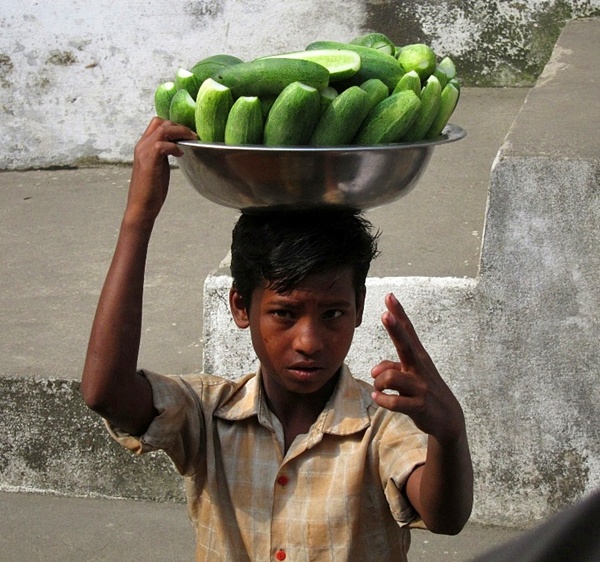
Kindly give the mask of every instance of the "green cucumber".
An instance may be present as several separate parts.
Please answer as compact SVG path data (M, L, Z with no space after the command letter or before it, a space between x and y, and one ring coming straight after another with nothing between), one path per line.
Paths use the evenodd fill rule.
M176 92L173 97L170 105L169 114L169 119L176 123L184 125L193 130L196 131L195 122L195 111L196 103L187 90L181 89Z
M160 84L155 91L154 99L156 115L163 119L169 119L169 114L171 102L177 90L173 81L169 81Z
M372 78L379 78L392 90L404 73L402 68L395 57L365 46L333 41L317 41L307 45L306 50L334 49L343 50L352 50L358 53L361 59L361 67L353 76L343 82L344 86L359 85L365 81Z
M227 54L216 54L202 59L195 64L190 70L195 75L201 85L206 79L207 79L223 68L235 64L243 63L243 60L235 56Z
M421 79L416 71L413 70L406 73L398 82L392 93L393 94L403 91L408 90L412 90L419 97L421 93Z
M315 62L298 59L274 58L259 59L222 68L212 76L214 80L230 88L234 98L242 96L277 96L290 84L294 82L301 82L318 90L325 88L329 85L329 73L326 68Z
M409 72L413 70L417 72L423 83L435 70L436 66L436 56L434 51L429 45L422 43L415 43L401 47L397 56L398 61L405 72Z
M339 95L336 89L330 86L319 91L321 98L321 104L320 115L322 116L331 104L334 99Z
M460 91L451 81L442 89L440 104L437 114L426 134L424 138L431 139L437 138L442 132L449 120L458 102Z
M421 92L421 106L414 123L402 138L403 141L415 141L423 139L431 126L438 112L440 105L442 88L438 79L435 75L431 75L427 80Z
M395 46L392 40L383 33L373 32L355 38L350 42L351 44L365 46L386 54L394 56L395 54Z
M368 105L369 111L372 109L382 101L389 96L390 92L389 88L380 80L375 77L364 82L359 86L368 94Z
M274 103L277 96L263 96L259 98L261 103L261 106L263 114L263 118L266 119L271 108Z
M456 68L454 63L450 57L446 56L437 64L434 74L438 79L443 89L447 83L451 80L456 78Z
M188 91L191 97L195 100L197 95L198 90L201 84L193 73L183 68L179 68L175 75L174 82L176 90L184 89Z
M320 115L321 96L316 88L299 82L293 82L284 88L275 101L267 117L264 129L264 145L271 146L307 145L310 140Z
M328 49L322 49L318 50L298 51L261 57L257 60L276 58L296 59L312 61L322 65L329 71L330 75L329 82L334 82L348 78L354 75L360 69L361 63L360 55L354 51L350 50Z
M352 86L341 93L334 99L329 107L319 120L310 140L310 144L314 146L336 146L350 144L369 111L369 98L366 91L357 86Z
M377 105L367 116L363 122L354 140L354 144L365 145L384 144L398 142L413 123L418 113L421 103L419 97L411 90L406 90L390 96Z
M231 145L261 144L263 139L264 121L261 103L258 97L252 97L242 96L237 99L231 108L227 119L224 136L224 144Z
M196 131L200 139L205 142L224 142L225 134L225 129L229 112L233 104L233 99L230 89L210 78L203 82L198 92L195 115Z

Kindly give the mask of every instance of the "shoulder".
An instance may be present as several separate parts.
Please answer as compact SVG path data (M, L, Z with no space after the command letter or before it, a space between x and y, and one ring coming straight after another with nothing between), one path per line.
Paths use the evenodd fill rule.
M203 408L216 409L246 388L255 378L256 374L249 374L237 379L231 379L219 376L207 374L173 375L163 375L148 371L142 371L152 387L156 403L156 398L161 395L170 395L175 399L177 397L200 402Z

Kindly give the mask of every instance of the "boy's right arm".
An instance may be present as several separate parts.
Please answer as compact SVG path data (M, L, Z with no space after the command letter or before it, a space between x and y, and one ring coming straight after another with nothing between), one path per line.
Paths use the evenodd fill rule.
M181 156L181 151L174 141L181 139L196 139L196 134L186 127L154 117L136 146L127 203L114 255L100 297L91 332L82 378L81 389L86 404L118 428L134 435L142 435L156 415L149 382L138 372L137 365L141 333L143 290L147 250L154 223L164 203L168 188L170 174L168 155Z

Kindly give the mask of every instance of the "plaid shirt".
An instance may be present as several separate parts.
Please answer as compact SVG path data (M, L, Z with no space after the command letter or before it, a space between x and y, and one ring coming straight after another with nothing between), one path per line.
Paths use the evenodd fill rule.
M143 436L136 438L109 427L114 438L131 451L139 454L158 449L165 450L185 479L189 513L196 530L196 560L201 561L311 561L316 560L357 561L405 561L410 541L410 526L423 525L402 491L410 472L425 461L427 438L406 416L380 408L370 399L371 385L353 378L345 366L334 394L308 433L298 436L285 454L282 425L266 406L259 374L246 376L235 382L209 375L167 377L144 371L153 388L155 407L159 413Z

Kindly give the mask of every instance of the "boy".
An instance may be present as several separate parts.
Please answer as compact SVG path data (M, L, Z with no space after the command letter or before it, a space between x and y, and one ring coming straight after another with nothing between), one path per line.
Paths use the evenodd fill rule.
M182 155L174 140L195 138L189 129L155 117L136 146L129 195L116 249L98 304L82 379L82 392L87 405L105 418L114 437L135 453L164 448L185 480L189 513L196 530L196 560L306 560L405 561L410 541L409 527L423 523L433 532L453 534L460 531L470 515L472 500L472 469L462 408L437 371L394 295L388 295L382 321L399 354L395 361L384 361L372 368L373 387L352 377L344 363L356 327L360 326L365 298L365 279L376 248L367 222L353 212L327 211L301 213L242 215L233 231L230 306L236 326L249 329L259 364L258 372L234 382L215 376L166 377L137 369L145 262L151 231L166 196L169 180L168 155Z

